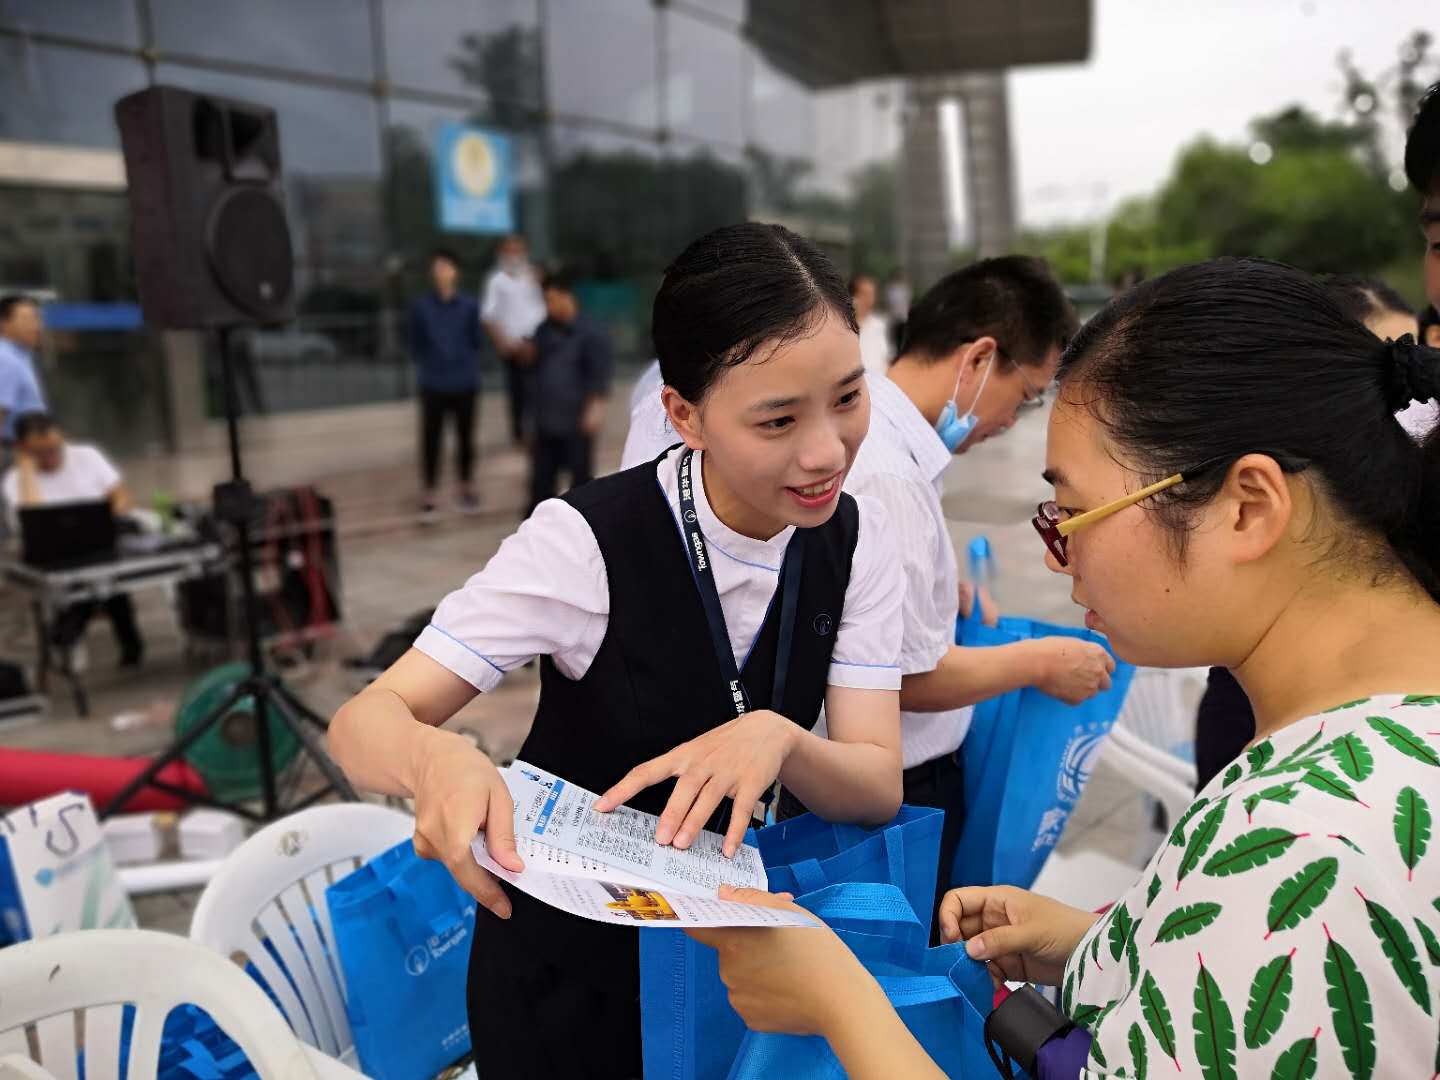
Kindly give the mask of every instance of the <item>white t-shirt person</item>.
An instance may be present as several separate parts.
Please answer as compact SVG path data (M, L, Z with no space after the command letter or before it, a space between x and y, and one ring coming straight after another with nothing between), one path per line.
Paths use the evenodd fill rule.
M893 356L890 339L889 328L884 317L872 312L861 321L859 329L859 340L862 362L868 375L879 378L886 375Z
M498 268L487 278L482 294L480 316L483 323L495 326L508 343L517 343L533 336L536 329L547 315L542 291L534 270L528 266L513 272L509 267Z
M122 481L121 473L98 448L89 445L68 443L63 447L61 464L57 470L46 472L37 469L34 474L38 493L38 505L108 499ZM18 466L9 469L0 483L8 516L13 526L18 520L17 510L20 504L20 479Z

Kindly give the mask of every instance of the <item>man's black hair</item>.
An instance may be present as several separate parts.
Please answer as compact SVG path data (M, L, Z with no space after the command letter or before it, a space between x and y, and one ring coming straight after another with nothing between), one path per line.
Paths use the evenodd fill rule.
M1405 173L1411 186L1423 196L1440 196L1440 81L1425 91L1407 137L1404 160Z
M52 414L42 411L33 411L20 414L16 417L14 424L14 439L17 444L22 443L31 437L44 435L58 428L58 422Z
M17 307L23 304L33 304L37 302L32 298L22 294L8 294L0 298L0 323L6 323L10 321Z
M985 336L992 336L1002 350L1002 364L1042 365L1054 348L1064 348L1077 330L1077 317L1045 260L1019 254L979 260L946 276L924 294L909 312L901 354L923 360L942 360L967 343Z
M575 293L576 277L574 273L567 268L562 267L546 272L543 277L542 290L553 290L573 295Z

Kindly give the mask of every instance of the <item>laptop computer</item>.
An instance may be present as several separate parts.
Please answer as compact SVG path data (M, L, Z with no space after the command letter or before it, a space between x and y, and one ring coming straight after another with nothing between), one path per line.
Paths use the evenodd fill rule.
M115 556L117 543L116 521L109 500L92 500L50 504L36 507L21 507L18 512L23 560L28 565L48 569L57 569L106 560Z

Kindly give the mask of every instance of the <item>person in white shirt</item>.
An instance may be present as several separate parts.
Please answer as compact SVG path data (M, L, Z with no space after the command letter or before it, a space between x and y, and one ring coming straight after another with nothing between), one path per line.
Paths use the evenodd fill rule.
M737 850L756 802L779 780L825 819L878 825L892 818L902 802L899 714L902 584L883 507L841 490L869 424L870 402L845 281L817 247L779 226L747 222L695 240L668 269L653 304L653 335L664 379L663 406L681 442L660 456L542 503L481 572L442 602L412 650L336 714L329 733L330 750L356 786L416 799L416 851L441 860L480 902L469 976L470 1035L492 1055L488 1067L498 1076L624 1078L641 1075L638 961L634 930L578 920L499 884L475 863L469 847L479 829L494 860L519 871L510 797L498 770L475 745L438 727L477 693L494 689L508 672L540 656L541 696L533 726L519 757L601 795L602 812L626 803L661 817L654 840L685 849L705 826L722 831L727 856ZM812 733L823 704L829 738Z
M891 346L889 326L884 318L875 311L877 288L874 278L866 274L859 274L851 278L850 291L860 331L859 335L862 359L868 375L884 376L895 353Z
M15 418L16 462L0 481L0 488L12 526L18 528L19 510L69 502L107 500L116 516L131 510L131 500L120 473L98 447L67 442L55 418L46 412L31 412ZM63 650L74 646L97 610L104 610L113 625L123 667L139 666L144 649L129 595L119 594L99 604L89 600L71 605L60 613L50 630L52 645Z
M1042 260L1010 256L976 262L943 278L910 310L906 351L890 366L888 377L867 376L872 402L871 430L846 480L846 490L884 505L890 522L889 549L904 571L902 738L906 804L938 807L946 811L939 872L941 893L950 886L949 874L963 821L962 773L954 756L968 731L973 703L1030 685L1061 700L1076 704L1109 687L1113 661L1102 646L1068 637L1039 638L1001 647L965 648L954 644L960 590L957 562L942 508L943 473L953 456L1011 428L1022 403L1038 398L1053 378L1062 348L1076 327L1073 311ZM651 458L676 437L667 432L658 396L652 389L634 408L621 468Z
M496 269L491 272L484 285L480 307L481 322L505 365L512 440L517 447L523 444L530 418L528 401L529 371L534 359L533 333L547 315L538 272L529 261L526 241L520 235L509 235L500 242Z
M903 268L897 267L891 274L885 287L885 305L890 327L892 346L897 353L901 351L904 345L904 332L913 297L913 290Z

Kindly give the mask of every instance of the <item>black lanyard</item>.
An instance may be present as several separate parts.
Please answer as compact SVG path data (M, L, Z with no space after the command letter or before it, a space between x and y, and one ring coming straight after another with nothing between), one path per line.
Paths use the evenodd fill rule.
M714 649L736 717L751 711L748 694L738 670L713 574L713 566L696 513L693 486L696 480L692 467L693 450L686 447L679 459L677 469L681 523L688 558L705 613ZM805 530L796 529L786 550L780 574L781 618L770 707L777 711L782 710L803 559Z

